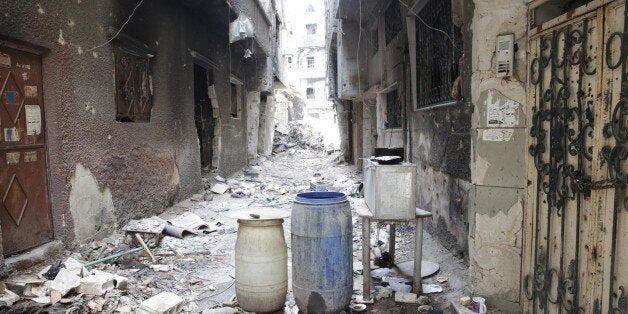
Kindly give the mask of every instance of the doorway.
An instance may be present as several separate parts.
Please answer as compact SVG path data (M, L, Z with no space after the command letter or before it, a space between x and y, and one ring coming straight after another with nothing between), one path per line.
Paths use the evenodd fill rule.
M212 100L210 97L210 86L214 86L213 70L194 63L194 83L195 123L197 130L200 148L201 167L204 172L212 170L216 165L213 164L214 151L215 121Z
M46 144L44 113L44 106L42 94L42 63L41 56L21 49L12 44L5 45L0 40L0 124L2 131L0 135L0 220L2 236L2 249L5 256L19 253L53 240L53 235L48 194Z

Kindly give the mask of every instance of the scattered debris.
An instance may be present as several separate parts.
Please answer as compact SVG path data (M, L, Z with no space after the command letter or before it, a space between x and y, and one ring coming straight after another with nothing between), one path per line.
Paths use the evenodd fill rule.
M436 281L440 283L444 283L448 281L448 278L443 276L438 276L437 278L436 276Z
M42 275L45 278L49 280L54 280L57 275L62 268L65 268L65 265L60 261L56 264L50 265L47 269Z
M65 268L61 268L55 278L50 284L50 289L55 290L59 292L61 296L64 296L74 289L79 287L81 282L81 278Z
M422 305L418 307L418 312L421 313L427 313L432 310L433 310L433 307L429 305Z
M149 267L156 271L162 272L166 272L170 271L170 267L169 265L161 264L154 264Z
M443 291L443 289L440 285L432 284L422 284L422 289L423 293L427 294L434 293L438 293Z
M8 306L11 306L16 302L20 300L20 296L10 290L7 289L6 288L2 294L0 294L0 301Z

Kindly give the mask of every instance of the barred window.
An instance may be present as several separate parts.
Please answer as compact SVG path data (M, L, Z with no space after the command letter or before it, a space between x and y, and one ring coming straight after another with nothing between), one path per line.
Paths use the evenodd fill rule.
M131 52L130 50L118 45L114 45L115 77L116 122L150 122L153 101L152 92L152 86L150 68L150 57L144 54Z
M452 94L454 83L460 74L459 63L462 53L462 46L461 31L459 27L454 25L452 21L452 10L451 1L437 0L430 0L419 13L420 19L416 18L416 49L417 83L417 109L431 105L454 101ZM439 29L444 31L448 34L449 38L442 33L433 29Z
M306 60L307 64L307 68L314 68L315 62L315 61L314 57L307 57Z
M396 128L402 128L402 122L401 99L400 101L398 90L394 89L386 94L386 117L385 128L389 129Z

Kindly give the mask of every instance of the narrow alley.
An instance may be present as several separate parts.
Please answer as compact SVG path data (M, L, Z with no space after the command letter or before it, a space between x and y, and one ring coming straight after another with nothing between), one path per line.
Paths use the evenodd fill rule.
M626 0L0 0L0 313L58 313L217 314L240 313L328 314L343 313L591 313L628 314L628 173L628 17Z
M190 213L197 215L207 224L196 235L188 233L182 238L164 235L152 251L155 261L142 251L99 263L85 270L90 273L105 273L125 278L123 288L105 289L102 295L91 295L83 293L70 293L50 305L51 296L45 294L46 279L39 276L43 271L39 265L6 280L7 286L24 285L33 300L18 303L9 313L29 313L45 311L52 313L131 313L145 300L163 291L173 292L186 301L183 310L190 313L238 313L237 302L232 302L235 295L234 250L236 241L237 221L228 215L237 211L256 212L278 209L290 212L295 193L325 188L342 191L348 195L352 204L360 200L356 188L362 181L362 176L355 167L340 161L338 153L328 154L322 148L313 149L306 145L302 148L298 145L274 156L261 159L229 179L204 177L205 191L173 206L157 217L147 218L141 222L150 227L162 220L169 221ZM443 292L430 294L430 303L436 308L447 308L449 299L457 299L464 294L467 268L463 260L454 256L426 233L424 237L424 253L427 259L440 264L440 271L423 282L442 285ZM70 269L69 258L83 264L130 250L123 227L121 231L100 241L81 246L77 251L62 253L58 258ZM354 297L362 293L361 256L361 223L357 218L353 218L354 283ZM397 260L401 262L413 259L414 228L407 225L397 229ZM368 309L367 313L401 313L416 312L417 304L396 303L390 292L376 305ZM284 313L298 313L297 308L290 290ZM372 238L387 241L386 227L372 231ZM290 218L284 220L285 239L290 249ZM223 184L228 185L228 191L222 195L211 191ZM438 283L435 278L447 278L446 282ZM374 285L374 291L382 290L382 286Z

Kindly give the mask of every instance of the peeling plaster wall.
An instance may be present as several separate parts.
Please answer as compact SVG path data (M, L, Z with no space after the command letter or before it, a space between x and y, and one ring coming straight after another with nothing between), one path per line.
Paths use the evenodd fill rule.
M471 46L473 36L470 23L474 10L474 1L454 1L454 7L459 9L458 14L464 18L454 21L460 22L464 53L460 66L462 100L453 105L434 108L424 108L415 112L410 103L408 124L410 157L417 166L417 206L433 213L432 219L425 222L426 230L437 237L443 245L465 260L469 259L468 245L470 209L473 196L471 180L471 121L474 108L471 102ZM417 40L412 35L414 25L409 26L410 42ZM415 53L413 46L409 52ZM421 75L420 69L416 75Z
M525 112L526 96L525 86L526 72L526 36L527 10L526 1L475 0L471 29L473 33L471 96L475 108L472 121L473 130L471 171L473 184L471 205L469 246L471 283L474 294L486 296L490 306L509 311L518 311L521 255L521 233L523 213L523 198L525 178L525 162L527 137ZM515 33L515 73L509 78L496 78L494 57L496 35Z
M247 155L249 160L255 159L257 155L258 142L259 138L260 116L260 92L254 91L247 93L246 103L247 117Z
M275 121L276 104L274 96L267 96L265 102L260 103L260 125L259 132L258 149L258 153L262 156L270 156L272 152L274 135Z
M208 17L172 1L162 0L144 1L124 30L125 34L143 43L156 54L151 63L154 95L151 123L120 123L115 121L113 57L110 44L90 51L91 47L105 43L109 37L109 28L117 29L128 17L137 2L115 0L103 1L26 1L3 1L0 34L49 48L50 52L43 59L43 82L48 140L50 191L55 237L68 245L94 228L78 216L87 212L106 220L110 207L119 224L136 217L152 215L199 190L201 186L199 148L194 121L193 76L193 61L188 50L193 50L217 63L214 72L216 97L220 103L221 137L230 145L221 145L219 174L227 175L246 165L246 119L231 119L229 112L229 80L230 64L226 17L223 29L207 25ZM83 181L90 182L93 198L83 199L77 196ZM107 196L99 196L96 191L111 196L112 207Z

